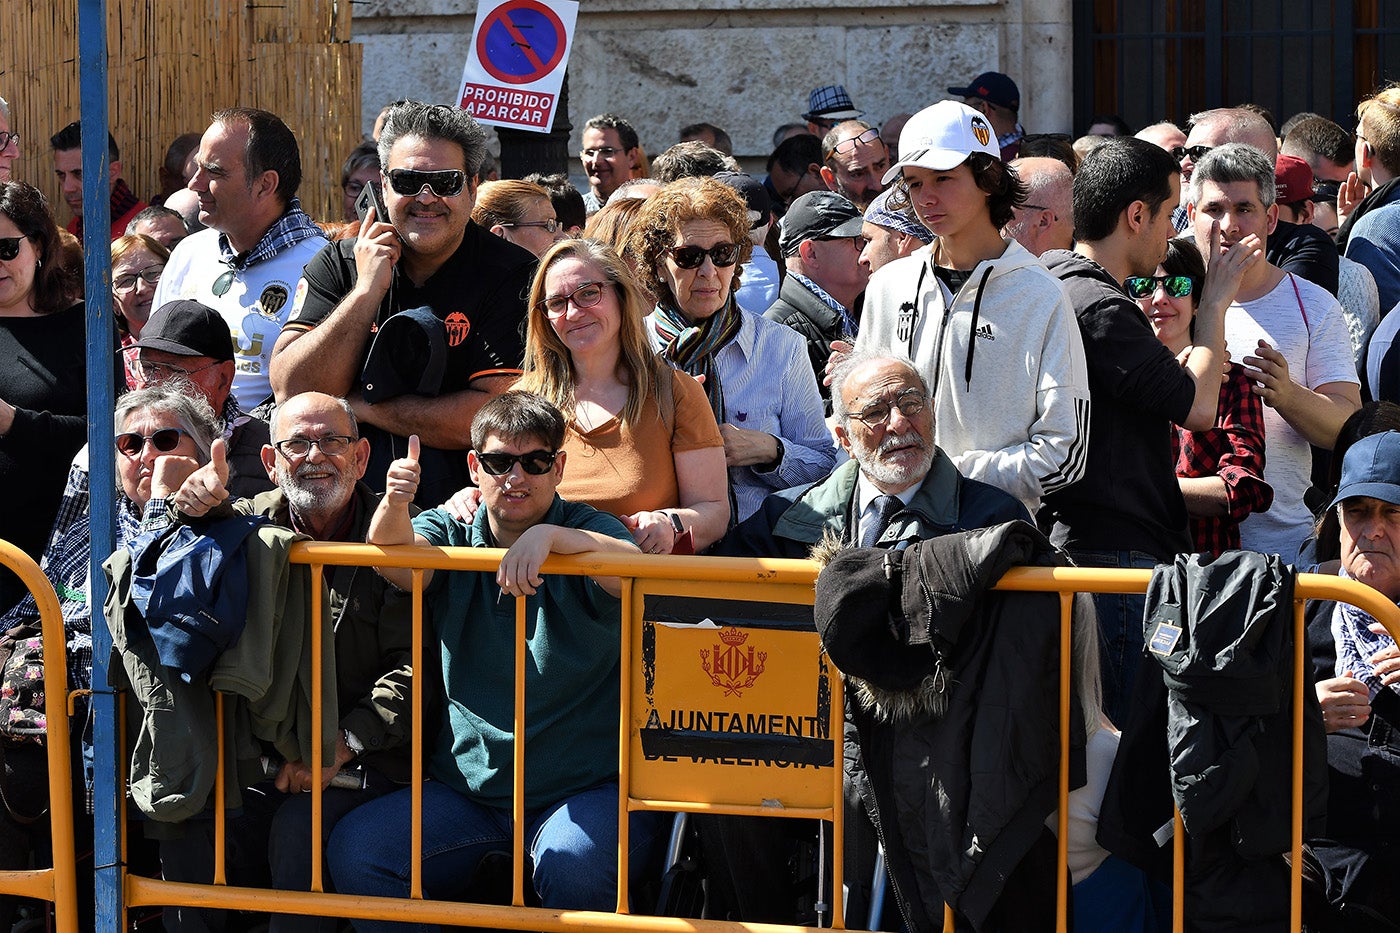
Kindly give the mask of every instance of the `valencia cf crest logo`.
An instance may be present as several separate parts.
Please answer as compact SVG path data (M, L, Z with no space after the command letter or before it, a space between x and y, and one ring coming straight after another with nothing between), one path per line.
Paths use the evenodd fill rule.
M469 319L460 312L451 312L444 320L449 345L455 347L461 344L467 337L471 328Z
M274 321L280 320L281 311L286 307L289 296L289 291L285 283L273 282L266 286L260 296L256 310L264 318Z
M765 668L767 652L755 650L753 646L744 647L750 635L736 627L730 626L720 630L719 637L721 644L715 644L712 650L700 650L701 665L715 686L723 688L725 696L742 696L742 690L752 687Z
M991 131L989 126L981 116L972 116L970 123L970 127L974 136L981 145L985 146L989 144L991 139Z

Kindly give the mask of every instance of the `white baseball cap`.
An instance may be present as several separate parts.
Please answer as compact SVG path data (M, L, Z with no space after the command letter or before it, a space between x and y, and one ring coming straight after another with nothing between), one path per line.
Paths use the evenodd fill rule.
M883 175L882 184L888 184L898 177L905 166L921 167L935 171L944 171L960 165L972 152L982 152L999 159L1000 151L993 128L981 113L960 102L948 100L940 102L916 113L905 125L899 138L899 151L903 157Z

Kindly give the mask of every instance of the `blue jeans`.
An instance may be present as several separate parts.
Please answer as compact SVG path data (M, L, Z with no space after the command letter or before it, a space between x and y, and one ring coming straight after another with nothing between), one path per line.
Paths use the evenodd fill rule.
M544 908L613 911L616 906L618 784L611 782L588 789L545 808L526 812L525 853L533 886ZM441 900L460 900L481 860L490 853L511 851L512 829L509 811L483 806L441 783L429 780L422 787L422 861L424 897ZM409 896L411 791L406 788L362 805L343 817L334 830L327 855L337 892L402 898ZM631 813L629 823L631 883L636 885L645 877L671 814ZM355 928L362 933L436 929L379 921L355 920Z
M1100 661L1103 690L1104 712L1120 728L1126 723L1133 687L1144 651L1143 622L1145 611L1145 594L1097 594L1093 595L1100 633ZM1153 568L1160 562L1153 555L1136 551L1091 551L1075 550L1068 552L1077 565L1087 567L1118 568Z

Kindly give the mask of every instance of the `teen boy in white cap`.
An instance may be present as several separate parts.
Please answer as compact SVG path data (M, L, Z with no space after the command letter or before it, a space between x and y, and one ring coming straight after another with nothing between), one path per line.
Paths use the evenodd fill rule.
M920 367L934 395L936 445L950 456L963 475L994 485L1019 498L1034 513L1041 496L1076 481L1082 474L1089 419L1088 379L1083 345L1074 312L1058 281L1025 249L999 232L1025 197L1025 188L1000 158L993 129L984 116L961 102L943 101L911 117L900 137L901 160L884 175L883 183L900 180L887 205L897 211L908 207L937 239L907 257L890 262L872 276L865 298L858 348L907 354Z

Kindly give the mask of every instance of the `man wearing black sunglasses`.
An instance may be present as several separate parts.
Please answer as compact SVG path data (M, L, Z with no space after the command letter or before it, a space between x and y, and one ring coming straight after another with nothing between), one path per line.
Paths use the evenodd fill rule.
M195 171L188 186L199 198L199 218L206 228L182 240L170 257L157 288L153 308L177 299L192 299L219 312L235 339L234 395L244 410L253 411L270 396L269 369L273 346L291 309L291 300L304 266L327 242L296 197L302 175L298 143L290 128L273 113L250 108L235 108L215 113L194 154Z
M483 404L473 426L472 472L482 491L481 507L467 524L438 508L409 519L420 476L417 440L387 470L387 492L372 520L367 541L380 545L412 543L507 549L498 571L424 571L423 581L450 711L450 739L431 751L430 781L422 786L423 893L432 898L461 899L483 857L510 846L512 775L496 763L509 760L513 743L513 659L517 650L514 597L527 597L524 608L531 634L526 644L527 758L524 774L526 834L532 841L532 866L525 873L547 908L609 910L616 906L617 782L620 625L617 579L538 573L548 555L598 551L637 554L631 535L617 518L580 503L564 501L555 493L565 467L563 417L547 400L514 390ZM364 805L340 821L327 852L337 890L346 893L407 897L412 791L407 788ZM628 821L634 879L648 871L648 843L656 837L659 814L632 813ZM410 570L379 570L399 587L411 587ZM383 922L356 921L361 933L395 930Z
M470 220L476 193L476 173L485 154L485 133L466 110L403 100L389 108L379 141L385 217L377 206L362 220L357 236L330 245L307 265L290 318L273 351L272 384L278 399L313 390L348 398L371 446L370 484L377 487L389 462L405 453L408 435L418 434L424 444L419 504L437 504L468 483L466 454L474 414L486 400L508 387L519 374L523 358L524 302L537 260L530 252L491 234ZM385 325L406 310L415 317Z

